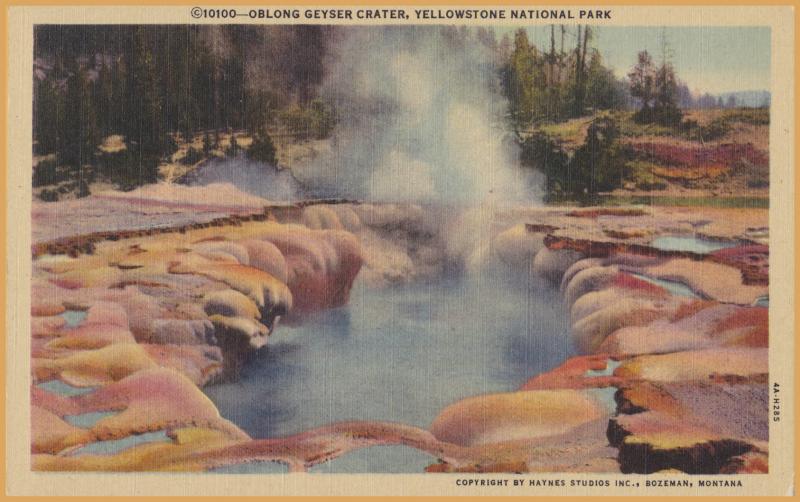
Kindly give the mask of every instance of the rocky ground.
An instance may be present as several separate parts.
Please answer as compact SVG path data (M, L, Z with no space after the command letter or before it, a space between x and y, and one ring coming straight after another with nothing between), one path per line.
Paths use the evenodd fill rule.
M768 231L766 210L654 208L534 208L493 210L481 249L468 258L446 231L454 221L430 216L431 208L327 201L280 205L244 198L203 198L199 205L190 194L166 195L154 189L149 193L95 196L71 203L68 221L35 202L31 323L32 373L32 461L34 470L204 470L253 462L277 461L299 471L361 447L403 443L433 456L428 472L651 472L676 470L689 473L766 472L767 462ZM538 274L558 284L570 311L574 342L584 354L530 380L517 391L471 397L444 408L428 430L395 423L355 422L334 424L286 438L254 440L220 414L199 388L222 378L235 378L243 359L263 345L282 320L301 320L305 312L345 304L356 276L377 288L391 282L432 279L453 262L475 260L475 254L521 272Z

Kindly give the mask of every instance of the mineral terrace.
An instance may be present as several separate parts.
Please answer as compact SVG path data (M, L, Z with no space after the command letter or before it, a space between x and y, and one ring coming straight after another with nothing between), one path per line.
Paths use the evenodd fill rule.
M270 334L285 322L301 322L308 312L346 304L355 279L378 286L436 276L450 257L447 239L428 216L436 208L340 201L313 201L288 205L265 205L260 199L163 194L156 191L100 196L48 205L35 202L31 312L31 448L33 470L150 471L207 470L236 464L276 461L297 472L353 450L375 445L403 444L434 456L428 472L619 472L766 473L768 454L768 254L767 210L659 207L581 208L555 207L499 209L493 213L489 256L522 274L538 274L558 285L571 314L572 338L582 353L510 392L475 396L445 406L427 430L398 423L362 422L335 423L286 438L253 439L221 414L200 389L222 379L234 379L249 354L270 343ZM729 245L717 250L666 249L653 243L663 237L700 239ZM98 453L98 446L119 441L112 453ZM149 439L131 448L131 438Z

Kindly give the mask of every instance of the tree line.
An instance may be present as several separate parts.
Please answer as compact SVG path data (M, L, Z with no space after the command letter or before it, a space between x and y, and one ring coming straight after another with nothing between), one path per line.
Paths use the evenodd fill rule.
M509 101L509 115L511 124L519 132L539 122L558 120L585 115L587 108L596 109L620 108L627 105L627 96L624 83L615 77L610 69L604 66L600 52L590 45L593 35L591 26L577 26L574 47L565 47L567 27L550 25L549 47L540 49L530 42L526 30L520 29L514 33L513 46L502 71L503 90Z
M707 93L695 98L685 83L679 80L670 61L668 44L663 40L660 61L656 60L648 51L640 51L625 78L617 78L611 69L605 66L600 52L591 45L595 35L590 26L567 27L551 25L549 29L549 44L545 47L538 47L530 42L526 29L518 29L513 36L513 43L503 40L509 47L501 71L504 95L508 98L510 123L518 133L529 130L537 124L584 116L596 110L638 109L633 119L641 123L658 123L669 127L681 122L681 108L732 108L737 106L736 97L730 96L725 100ZM571 39L569 47L566 38Z
M36 153L57 155L56 165L69 167L80 180L88 166L96 166L128 185L134 186L155 181L159 162L176 149L175 134L187 140L199 133L238 129L248 130L261 145L269 141L267 128L279 122L301 136L325 136L331 131L333 111L316 97L316 89L322 78L322 63L326 50L326 26L269 27L162 25L77 26L43 25L35 29L34 136ZM125 139L125 156L108 165L96 151L103 138L118 134Z

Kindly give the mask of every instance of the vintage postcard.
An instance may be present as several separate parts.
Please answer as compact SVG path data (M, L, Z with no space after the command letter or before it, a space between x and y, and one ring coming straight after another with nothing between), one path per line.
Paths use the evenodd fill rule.
M788 495L794 493L794 85L794 9L789 6L475 6L343 5L186 6L11 6L8 11L8 122L6 367L6 484L8 493L48 495Z

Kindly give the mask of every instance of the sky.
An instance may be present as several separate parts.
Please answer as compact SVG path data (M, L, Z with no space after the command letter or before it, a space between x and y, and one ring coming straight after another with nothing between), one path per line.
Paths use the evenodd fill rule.
M770 89L770 27L622 27L595 26L593 30L593 44L600 52L606 65L613 68L618 77L623 77L635 63L637 52L647 49L656 61L660 63L662 51L662 39L666 38L671 60L680 79L685 82L693 92L708 92L715 94L727 92ZM532 41L540 48L550 48L550 26L528 26L527 30ZM575 45L576 26L567 26L566 46ZM556 42L557 48L560 40L560 29L556 26Z

